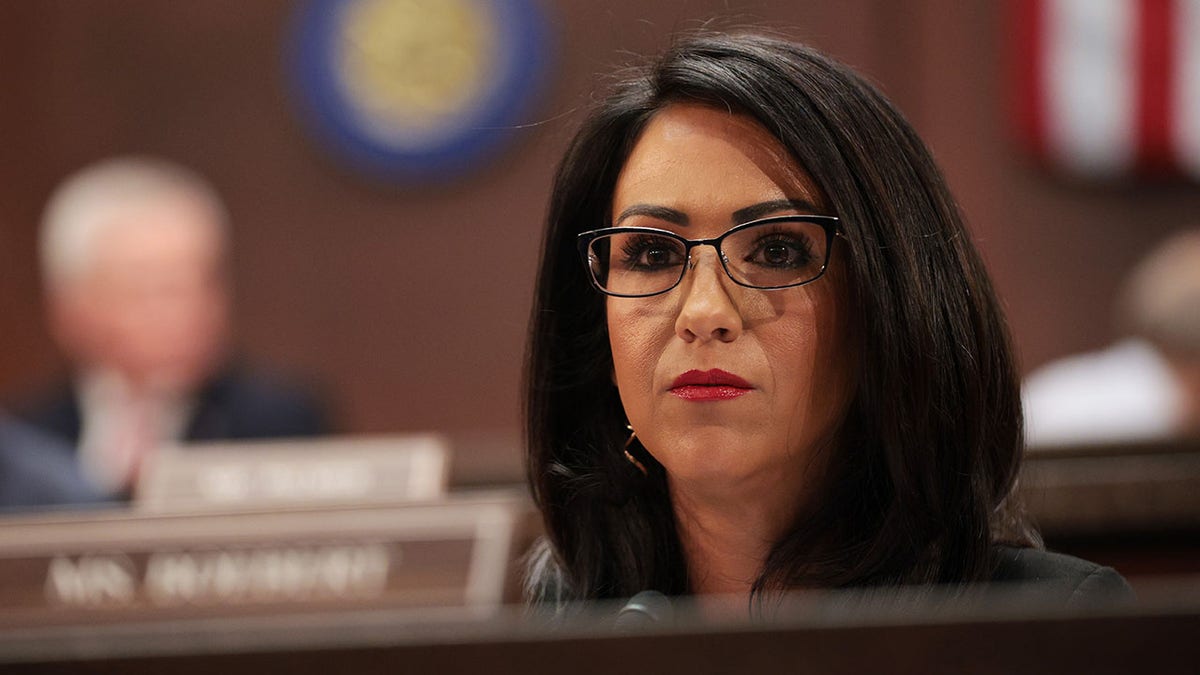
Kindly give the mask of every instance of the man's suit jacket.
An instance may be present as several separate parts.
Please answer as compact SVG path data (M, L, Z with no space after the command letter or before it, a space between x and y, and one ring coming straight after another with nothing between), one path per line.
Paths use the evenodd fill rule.
M0 510L27 510L62 505L77 505L94 504L104 501L108 498L84 477L76 460L74 449L70 444L42 433L0 413Z
M305 437L329 433L330 427L324 410L311 395L240 367L231 367L209 381L196 396L192 414L187 424L183 441L231 440L283 437ZM22 413L27 422L74 445L78 443L81 433L82 417L78 399L72 387L66 386L45 402Z

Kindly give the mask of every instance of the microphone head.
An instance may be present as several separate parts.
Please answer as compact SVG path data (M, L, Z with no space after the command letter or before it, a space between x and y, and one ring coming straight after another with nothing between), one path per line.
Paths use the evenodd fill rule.
M637 629L652 625L669 625L673 623L673 606L669 598L659 591L647 590L634 595L622 608L615 619L614 628L623 632L632 632Z

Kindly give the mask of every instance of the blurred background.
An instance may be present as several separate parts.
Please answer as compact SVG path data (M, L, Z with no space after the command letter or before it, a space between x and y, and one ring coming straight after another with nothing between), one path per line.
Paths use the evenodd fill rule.
M675 32L709 26L765 26L824 50L877 83L926 139L963 209L1008 315L1024 375L1074 354L1123 345L1118 301L1140 260L1175 232L1200 226L1200 0L38 0L0 2L0 507L134 499L133 510L7 518L0 543L0 660L33 658L6 647L6 627L188 617L210 611L232 615L313 608L470 606L483 573L496 605L516 599L518 565L511 564L538 529L521 479L520 380L542 225L557 159L612 72L640 56L661 51ZM46 439L8 416L56 387L88 379L74 371L45 318L56 297L44 288L38 259L39 222L56 186L80 169L115 156L155 156L203 176L228 207L233 355L238 361L284 375L294 390L261 388L258 379L214 407L192 389L153 402L164 419L149 438L149 404L134 395L70 415L73 437ZM1096 388L1072 369L1062 399L1084 409L1082 428L1095 431L1095 416L1123 422L1127 394L1162 422L1138 438L1105 430L1066 447L1029 453L1020 484L1049 547L1113 566L1147 597L1200 604L1200 446L1137 442L1200 428L1200 262L1158 276L1191 280L1186 293L1150 284L1151 299L1170 298L1180 342L1156 358L1180 366L1172 377L1131 383L1126 369ZM1105 636L1079 651L1035 633L1038 646L1064 645L1063 653L1103 654L1091 646L1146 633L1164 639L1195 634L1195 612L1177 633L1140 623L1141 633L1102 627ZM90 447L111 446L121 458L102 494L79 473ZM288 578L347 579L352 567L365 588L323 589L281 586L257 570L283 571ZM289 437L278 445L210 447L204 453L158 453L163 440L204 442ZM222 597L211 570L238 563L243 584ZM473 95L496 107L494 116L455 117ZM61 658L63 636L48 632L39 659ZM380 138L421 151L399 159L380 149ZM309 576L291 574L279 561L309 561ZM157 481L146 481L140 462L155 459ZM1154 583L1190 574L1156 596ZM939 640L920 660L959 638ZM496 559L475 561L475 546ZM1042 419L1065 419L1060 406ZM339 106L340 94L362 105Z
M4 137L0 181L0 403L10 404L63 375L65 366L45 328L36 252L38 219L55 184L80 167L114 154L158 155L194 169L212 181L231 211L236 341L248 358L311 380L333 407L337 429L353 433L434 429L518 431L519 382L539 239L554 165L605 74L632 57L662 49L671 33L707 22L770 25L834 55L871 77L904 112L931 146L964 210L1006 307L1025 371L1068 353L1101 347L1117 337L1111 317L1114 293L1133 264L1167 233L1198 221L1200 189L1186 178L1164 171L1108 173L1097 179L1060 170L1029 151L1031 144L1022 134L1022 3L945 0L746 1L714 0L543 2L548 45L538 88L520 113L519 125L498 150L465 171L424 178L387 178L356 171L313 138L289 77L289 46L299 6L283 1L44 0L0 3L0 126Z

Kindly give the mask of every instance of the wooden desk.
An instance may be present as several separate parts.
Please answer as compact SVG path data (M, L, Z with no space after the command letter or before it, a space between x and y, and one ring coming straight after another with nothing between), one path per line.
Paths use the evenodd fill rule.
M1127 576L1137 587L1141 578L1165 575L1200 574L1200 440L1180 440L1157 443L1041 448L1028 450L1021 480L1025 505L1046 539L1048 547L1113 566Z
M511 608L487 618L471 619L370 612L49 628L23 631L0 631L0 669L31 673L155 673L190 674L289 673L323 675L334 673L479 673L531 675L568 672L574 675L629 673L754 673L1021 673L1195 673L1200 657L1200 588L1185 584L1148 599L1139 607L1114 608L1086 615L1033 605L992 601L961 606L916 606L871 612L832 611L830 605L809 602L769 623L682 615L674 626L643 626L631 634L619 634L612 628L613 607L594 609L553 630Z

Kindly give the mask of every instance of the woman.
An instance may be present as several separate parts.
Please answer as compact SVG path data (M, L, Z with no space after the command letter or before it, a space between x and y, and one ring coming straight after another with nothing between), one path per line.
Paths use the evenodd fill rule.
M621 598L650 588L668 594L751 594L801 588L969 582L1050 573L1072 579L1099 571L1108 588L1125 589L1119 575L1074 559L1020 550L1038 542L1010 499L1021 456L1021 420L1015 368L1000 307L954 202L920 138L883 96L849 69L803 46L759 35L706 34L682 39L653 64L632 74L587 118L561 163L554 186L533 319L527 375L528 472L548 536L533 554L528 587L535 602Z

